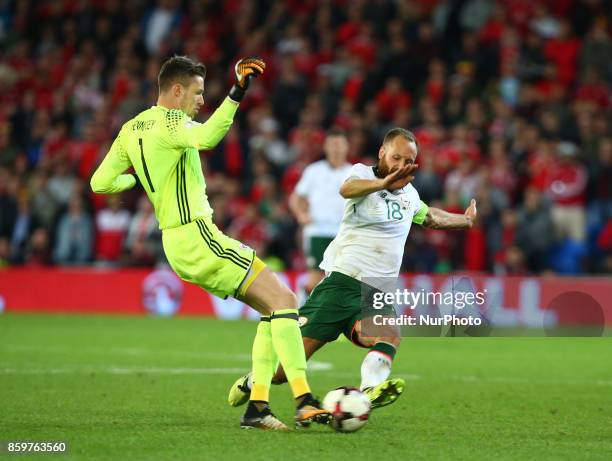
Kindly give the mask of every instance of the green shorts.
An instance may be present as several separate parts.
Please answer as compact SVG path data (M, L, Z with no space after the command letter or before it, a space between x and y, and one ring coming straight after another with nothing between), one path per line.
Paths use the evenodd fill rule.
M372 310L372 294L379 291L353 278L338 272L332 272L314 288L306 302L299 310L299 320L302 336L329 342L336 340L341 333L357 345L363 347L358 341L354 332L356 321L379 314L395 316L395 310L390 306L386 306L382 309Z
M178 227L162 230L162 240L165 253L172 268L181 279L196 284L211 294L223 298L236 295L238 289L247 274L255 256L255 250L227 236L220 231L210 218L202 218Z
M318 237L309 237L306 242L307 267L310 269L319 269L319 266L323 259L324 252L332 241L334 237Z

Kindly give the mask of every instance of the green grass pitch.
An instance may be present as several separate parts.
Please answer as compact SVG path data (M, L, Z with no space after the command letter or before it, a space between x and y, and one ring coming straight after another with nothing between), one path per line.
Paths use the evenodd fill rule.
M238 424L242 409L230 408L226 402L227 390L237 376L247 370L255 322L207 319L3 314L0 318L0 440L67 440L70 454L45 456L44 459L129 460L197 459L202 460L255 460L288 459L296 460L495 459L612 459L612 338L405 338L394 366L394 375L407 379L407 391L394 405L374 411L368 424L356 434L339 434L326 427L282 433L240 430ZM364 351L346 342L336 342L317 354L309 378L314 391L321 396L338 385L359 385L359 370ZM271 398L273 408L280 418L289 423L294 415L288 386L274 386Z

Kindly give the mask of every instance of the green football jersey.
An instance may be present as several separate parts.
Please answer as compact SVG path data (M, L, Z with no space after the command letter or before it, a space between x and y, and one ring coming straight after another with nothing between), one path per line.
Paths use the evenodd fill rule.
M206 122L202 124L194 121L182 111L158 106L154 106L142 112L124 124L106 156L92 177L91 182L92 190L97 193L116 193L133 188L137 180L130 174L123 174L129 167L133 167L146 193L154 206L160 229L171 228L186 224L197 219L211 216L213 212L208 202L205 182L198 150L213 149L225 135L231 126L238 104L227 97Z

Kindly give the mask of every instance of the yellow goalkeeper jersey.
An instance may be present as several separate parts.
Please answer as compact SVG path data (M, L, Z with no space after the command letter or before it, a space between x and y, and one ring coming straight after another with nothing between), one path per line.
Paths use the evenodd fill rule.
M172 228L186 224L200 218L210 217L213 212L206 193L206 186L198 151L214 148L225 135L231 126L238 104L227 97L206 122L202 124L194 121L182 111L158 106L152 106L124 124L106 156L91 178L91 189L97 193L116 193L133 188L137 180L130 174L124 174L129 167L133 167L146 193L154 206L160 229Z

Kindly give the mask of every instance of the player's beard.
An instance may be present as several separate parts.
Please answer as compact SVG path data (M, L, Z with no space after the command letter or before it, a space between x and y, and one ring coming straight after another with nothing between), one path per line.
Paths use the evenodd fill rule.
M387 175L391 173L391 170L385 159L384 155L382 158L380 158L377 164L377 175L379 178L383 178L387 176Z

